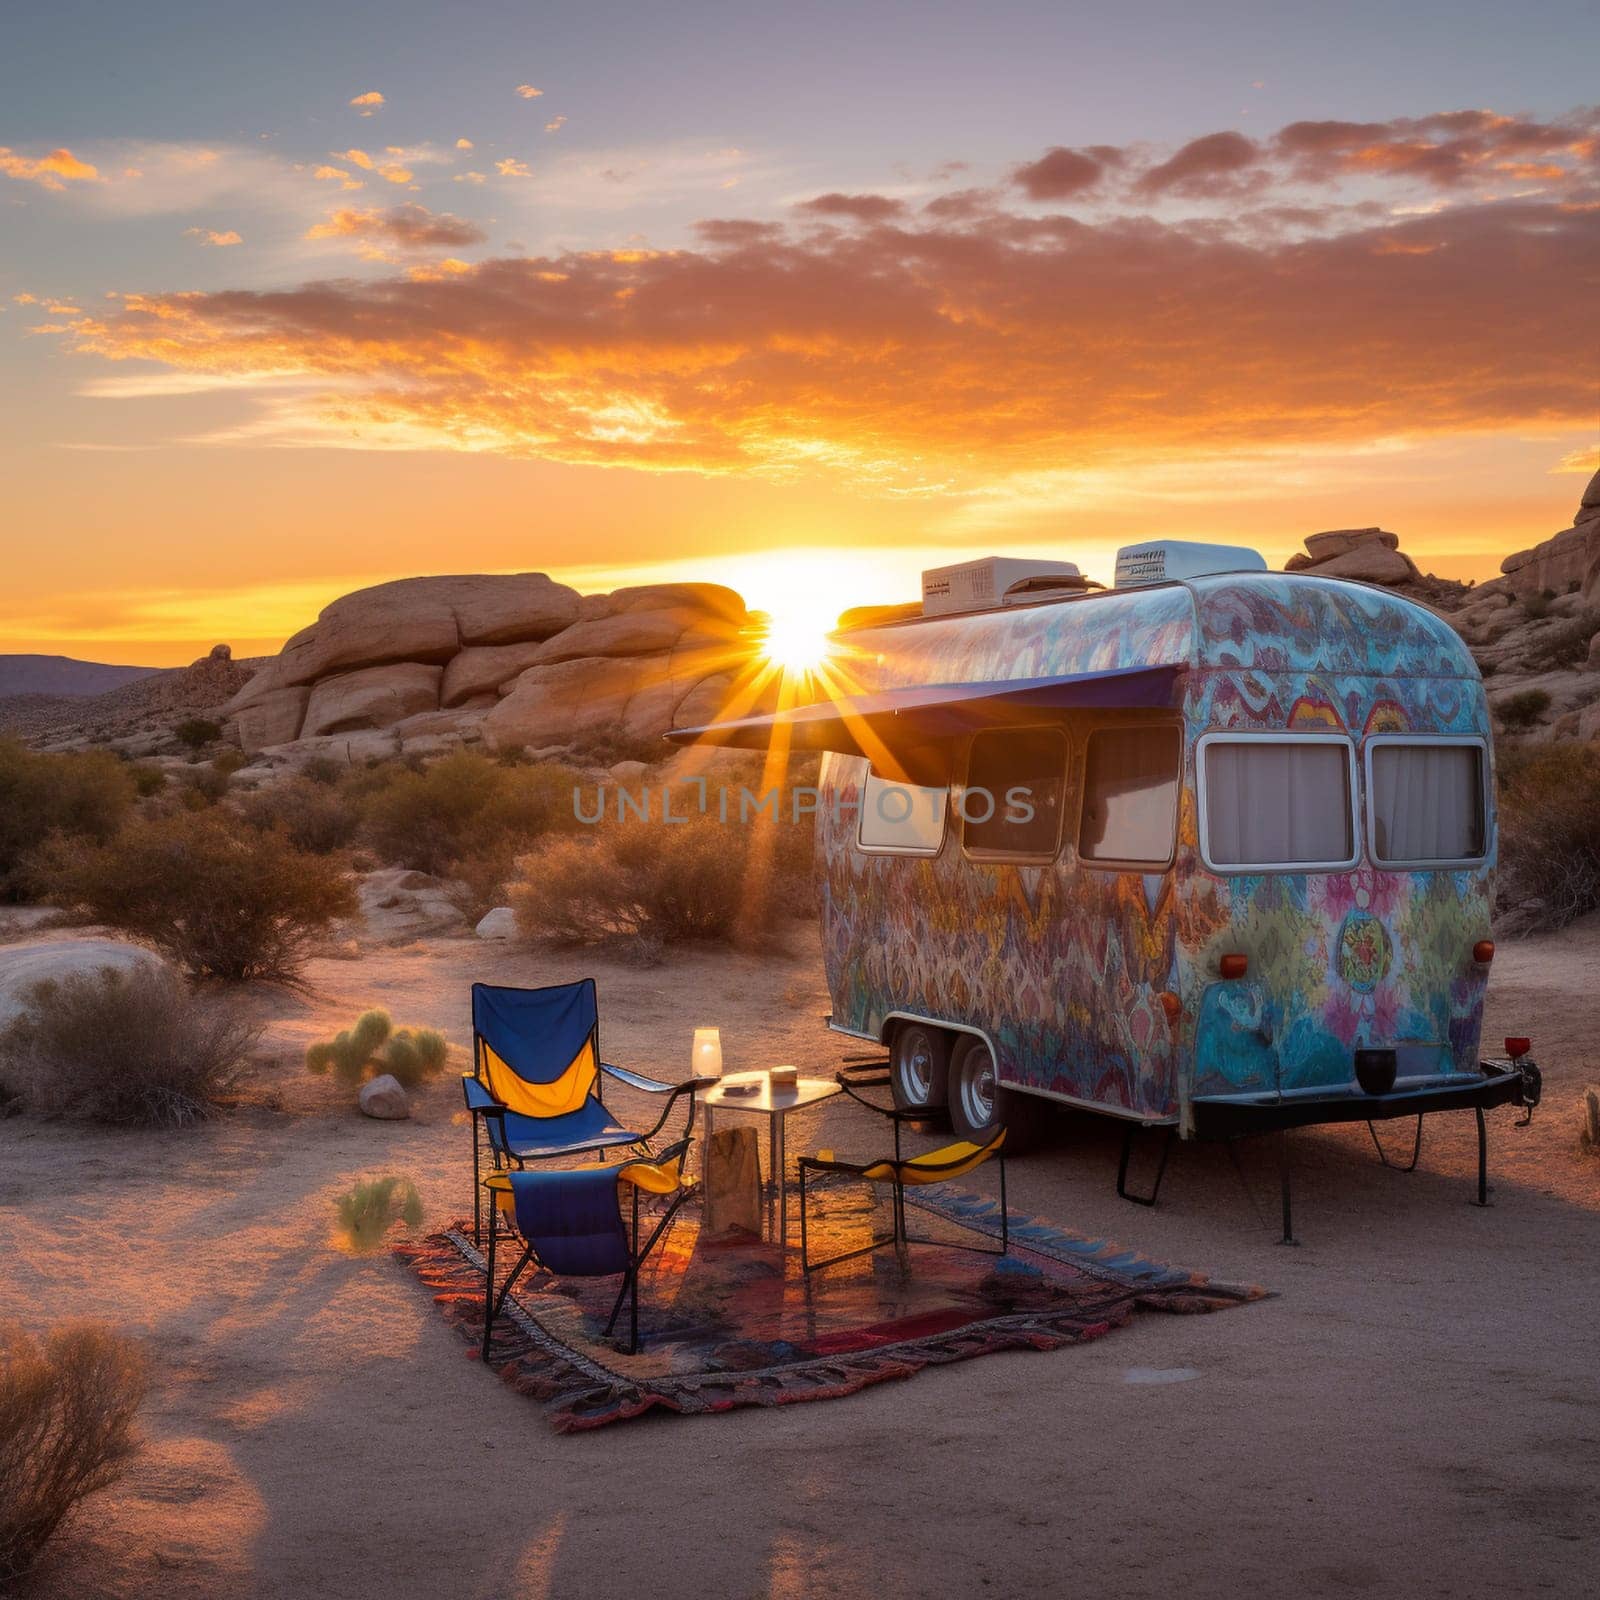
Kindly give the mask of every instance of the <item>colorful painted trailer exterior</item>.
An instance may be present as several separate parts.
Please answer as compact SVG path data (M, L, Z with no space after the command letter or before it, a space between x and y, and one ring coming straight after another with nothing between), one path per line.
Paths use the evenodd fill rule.
M841 633L841 672L863 696L934 685L1013 684L1171 669L1167 705L1091 705L1033 717L1064 754L1055 848L1018 858L973 846L974 830L961 814L978 734L954 743L943 832L907 851L862 844L869 759L835 752L824 759L817 834L822 934L834 1029L883 1041L915 1020L987 1042L999 1086L1202 1134L1210 1107L1351 1100L1358 1049L1393 1050L1398 1091L1442 1089L1483 1081L1479 1054L1496 837L1489 714L1476 664L1452 628L1425 608L1367 584L1250 571ZM1157 752L1171 739L1173 828L1162 860L1106 860L1104 815L1140 797L1141 743ZM1251 784L1268 833L1295 828L1294 808L1272 786L1303 784L1339 859L1255 860L1246 825L1221 819L1227 798ZM1425 784L1448 785L1446 824L1430 821ZM1406 818L1380 817L1375 803L1404 793ZM1117 761L1130 778L1096 776Z

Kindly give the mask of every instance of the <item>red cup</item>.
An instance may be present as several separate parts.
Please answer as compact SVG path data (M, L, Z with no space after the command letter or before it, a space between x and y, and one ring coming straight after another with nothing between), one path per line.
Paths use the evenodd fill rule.
M1524 1037L1506 1037L1504 1042L1507 1053L1511 1058L1516 1059L1528 1054L1531 1049L1531 1039Z

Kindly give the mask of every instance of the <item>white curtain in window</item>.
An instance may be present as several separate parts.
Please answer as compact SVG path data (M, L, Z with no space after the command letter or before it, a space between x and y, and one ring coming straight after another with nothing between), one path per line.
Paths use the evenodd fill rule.
M1479 857L1483 851L1481 751L1477 746L1432 744L1381 744L1372 746L1372 776L1373 852L1376 859L1397 862L1449 861Z
M947 789L915 786L893 781L869 772L863 787L858 835L862 847L914 853L935 854L939 850L944 832Z
M1274 742L1259 739L1209 743L1204 754L1207 812L1207 854L1214 864L1241 867L1346 862L1354 855L1349 780L1349 747L1342 743Z

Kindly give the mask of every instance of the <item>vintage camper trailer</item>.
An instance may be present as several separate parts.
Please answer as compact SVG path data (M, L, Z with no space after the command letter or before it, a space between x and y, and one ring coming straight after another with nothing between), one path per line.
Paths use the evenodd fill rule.
M822 930L834 1029L887 1046L900 1104L946 1108L958 1132L979 1136L1001 1118L1021 1129L1039 1097L1093 1110L1184 1137L1222 1137L1313 1123L1477 1109L1537 1098L1537 1071L1525 1056L1486 1063L1478 1053L1488 967L1495 814L1489 715L1476 664L1452 628L1427 609L1372 585L1270 571L1253 552L1159 542L1122 551L1116 588L1099 591L1068 572L1017 582L987 605L836 634L827 694L788 711L694 731L714 743L826 750L817 823Z

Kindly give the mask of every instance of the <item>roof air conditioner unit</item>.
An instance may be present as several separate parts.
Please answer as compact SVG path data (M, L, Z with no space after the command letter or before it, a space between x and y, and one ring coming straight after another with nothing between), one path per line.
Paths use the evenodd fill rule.
M922 574L922 606L924 617L990 609L1002 604L1007 591L1027 580L1045 577L1066 580L1081 577L1079 569L1074 563L1026 558L987 557L977 560L926 570Z
M1207 575L1267 570L1267 564L1259 553L1247 547L1171 540L1159 540L1120 548L1116 560L1114 586L1120 589L1195 578Z

